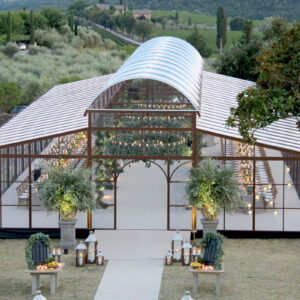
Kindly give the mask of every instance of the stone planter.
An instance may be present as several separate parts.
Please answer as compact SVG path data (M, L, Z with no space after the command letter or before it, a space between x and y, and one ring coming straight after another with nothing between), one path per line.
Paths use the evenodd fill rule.
M207 232L212 232L216 233L217 232L217 228L219 221L218 219L211 221L212 220L203 219L202 217L201 221L203 228L203 238L204 236Z
M75 234L75 229L76 219L75 219L71 221L67 221L61 220L59 221L60 231L60 246L63 250L64 249L74 250L76 245Z

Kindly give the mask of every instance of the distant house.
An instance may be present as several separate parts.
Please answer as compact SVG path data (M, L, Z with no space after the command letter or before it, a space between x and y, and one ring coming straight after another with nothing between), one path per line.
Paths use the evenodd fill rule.
M151 19L151 10L147 10L146 9L142 10L133 10L133 14L135 18L140 19L145 19L150 21Z
M133 10L132 12L134 17L138 19L145 19L150 21L151 19L151 10L143 9L141 10ZM126 5L114 5L115 9L116 7L115 15L121 14L122 13L128 11L128 6ZM110 4L95 4L101 9L105 9L109 10L110 6ZM89 9L93 7L94 6L90 6L86 8Z

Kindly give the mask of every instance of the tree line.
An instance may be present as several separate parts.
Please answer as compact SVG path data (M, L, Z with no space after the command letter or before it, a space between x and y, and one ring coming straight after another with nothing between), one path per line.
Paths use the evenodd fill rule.
M43 30L47 28L51 28L60 29L66 22L65 15L55 8L46 8L35 12L24 9L19 11L13 12L0 12L0 34L7 34L7 42L12 42L12 34L19 34L30 35L30 42L33 43L34 39L34 33L35 29Z
M120 14L115 14L116 9L114 5L110 4L109 9L100 9L98 5L93 5L89 2L84 0L79 0L69 6L70 15L71 14L78 16L83 17L93 22L101 25L109 29L116 29L127 33L130 37L134 33L144 40L149 37L152 31L152 22L149 21L142 17L138 18L138 19L133 16L132 11L125 11ZM99 1L103 3L103 0ZM123 1L121 0L120 3Z

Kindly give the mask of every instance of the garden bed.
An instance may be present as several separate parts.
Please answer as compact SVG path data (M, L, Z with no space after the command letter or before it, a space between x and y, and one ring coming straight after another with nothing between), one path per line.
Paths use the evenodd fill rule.
M61 299L67 300L70 299L87 299L85 300L93 299L105 269L106 265L99 267L96 265L87 265L82 268L75 268L75 251L69 251L68 255L62 254L61 261L65 263L65 266L63 270L60 274L60 287L56 291L55 295L50 295L50 281L48 276L41 276L41 289L42 293L48 300ZM25 251L24 251L26 240L0 240L0 258L1 262L0 283L0 294L2 300L7 300L12 299L21 300L32 299L31 290L31 276L25 273L27 266L25 258ZM55 247L59 247L59 240L52 240L51 246Z
M249 239L226 239L224 243L225 256L224 257L224 268L225 272L221 279L221 292L220 296L216 296L215 291L215 276L199 276L198 292L195 296L192 292L193 284L192 274L188 271L189 267L185 267L178 264L164 267L159 300L180 299L184 294L184 290L189 290L194 300L203 299L265 299L299 299L300 295L300 287L299 283L300 269L300 262L298 258L300 254L300 240L292 239L271 239L267 240Z

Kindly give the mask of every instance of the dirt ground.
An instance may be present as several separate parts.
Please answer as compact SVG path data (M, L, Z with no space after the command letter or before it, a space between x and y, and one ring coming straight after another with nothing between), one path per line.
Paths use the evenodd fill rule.
M225 254L224 259L224 268L225 272L221 279L221 292L220 296L216 296L215 291L215 276L211 275L198 275L198 292L196 295L192 293L193 285L192 273L188 272L188 268L177 264L170 266L165 266L162 280L159 300L179 300L183 296L185 291L189 290L194 300L215 299L245 300L248 299L255 300L268 299L273 300L300 299L300 240L294 239L270 239L266 240L260 239L226 239L224 245Z
M75 299L86 300L93 299L100 281L104 272L106 263L104 266L88 265L82 268L75 268L75 251L69 251L68 255L62 255L61 261L65 263L65 267L60 273L59 277L60 281L60 285L55 295L50 295L50 276L41 276L41 293L49 300L71 300ZM0 240L0 300L9 300L13 299L20 300L32 300L34 296L31 295L31 276L25 273L27 266L25 258L25 248L26 240ZM57 240L52 240L51 246L58 247L59 241Z

